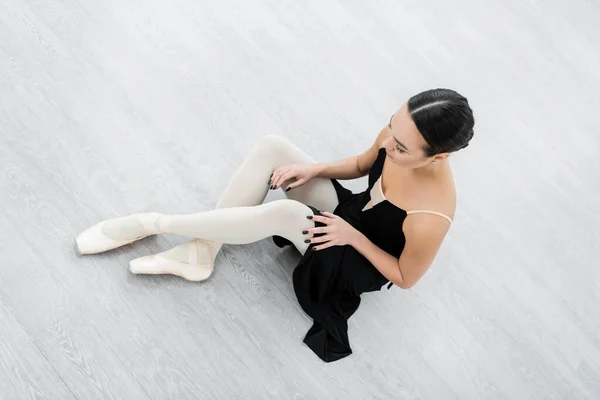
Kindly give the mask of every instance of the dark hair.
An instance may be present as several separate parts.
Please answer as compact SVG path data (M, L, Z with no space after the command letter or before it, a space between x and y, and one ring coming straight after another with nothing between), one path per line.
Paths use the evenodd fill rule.
M473 135L474 120L473 113L466 98L453 90L438 88L422 92L408 99L408 111L417 128L427 143L423 150L427 158L443 152L454 152L468 146L468 142L472 139Z

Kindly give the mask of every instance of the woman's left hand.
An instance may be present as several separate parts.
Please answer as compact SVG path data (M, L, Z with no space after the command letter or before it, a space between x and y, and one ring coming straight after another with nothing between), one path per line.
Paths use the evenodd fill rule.
M317 227L308 229L308 233L313 236L310 240L310 243L317 244L319 245L313 247L314 250L321 250L333 246L353 245L361 238L362 234L342 218L334 214L327 212L321 212L322 216L314 215L312 219L317 222L321 222L327 226ZM314 237L315 234L325 234L322 236Z

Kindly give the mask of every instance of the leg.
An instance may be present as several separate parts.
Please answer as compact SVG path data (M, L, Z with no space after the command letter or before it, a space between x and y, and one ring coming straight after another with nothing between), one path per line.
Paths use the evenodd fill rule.
M220 209L188 215L155 215L154 228L145 231L146 234L169 233L193 237L219 243L238 244L244 244L254 242L273 235L282 236L291 241L302 254L308 249L308 244L304 242L308 236L304 233L306 229L314 227L314 222L306 217L312 216L312 210L302 203L292 200L280 200L252 207L235 207ZM170 273L178 275L190 280L202 280L209 276L212 268L201 267L193 269L193 264L165 259L161 254L139 258L130 262L130 270L134 273Z
M249 156L233 175L218 202L216 209L232 207L249 206L261 204L267 195L269 177L277 167L284 164L301 163L316 163L311 157L289 141L281 137L273 135L267 135L261 138ZM304 185L285 193L288 198L314 207L320 210L332 212L338 204L337 195L330 179L322 178L315 178ZM245 188L242 192L241 187Z
M292 143L284 138L273 135L267 135L261 138L250 155L234 174L220 198L216 209L240 206L256 205L262 203L266 195L265 191L256 197L249 196L241 197L238 188L246 182L254 182L256 187L260 187L267 178L279 165L301 163L308 164L315 163L315 160ZM287 198L298 201L324 211L333 212L338 204L337 194L330 179L317 177L312 179L307 183L288 192L283 191ZM206 249L204 259L209 253L214 263L217 254L221 247L219 243L201 243L197 241L195 245ZM176 256L182 262L189 252L184 246L174 247L171 257ZM290 182L286 182L283 186L284 190Z
M234 173L219 200L216 209L223 209L257 205L263 202L267 194L269 177L277 167L284 164L301 163L312 163L316 161L289 141L279 136L268 135L261 138L248 157ZM189 280L205 280L212 274L214 263L223 242L203 239L195 239L153 256L132 260L129 268L135 273L158 274L168 273L177 275ZM329 178L314 178L306 184L285 193L288 198L332 213L338 203L337 194ZM304 243L297 243L290 239L300 252L304 253ZM201 236L188 234L188 236L203 237ZM285 236L272 233L272 235Z
M267 194L269 177L279 165L291 163L315 163L313 159L290 142L280 137L272 135L262 137L245 161L236 171L230 180L219 200L216 207L218 209L234 207L243 207L259 205L263 202ZM323 178L314 178L306 184L285 193L289 198L310 205L321 210L332 212L338 204L336 192L330 180ZM139 236L139 232L144 228L145 221L134 218L125 217L107 221L102 225L102 233L112 240L130 240Z
M229 182L217 205L217 209L236 207L245 207L261 204L264 200L268 191L268 180L274 169L283 164L294 163L315 163L313 159L286 139L272 135L267 135L260 139L258 143L244 162L237 170ZM195 239L187 243L175 247L158 255L164 258L181 263L190 264L188 269L203 270L199 275L207 278L212 270L216 256L222 243L205 240ZM315 207L322 210L333 211L337 205L337 195L330 180L325 178L314 178L306 184L285 193L287 197ZM152 215L148 222L148 214L141 214L147 217L141 224L136 215L107 221L102 226L102 234L110 240L125 241L146 236L141 234L153 220ZM97 252L88 250L83 252L89 254ZM163 268L158 269L165 271L159 273L171 273ZM89 235L93 239L101 235ZM87 247L94 247L92 242Z

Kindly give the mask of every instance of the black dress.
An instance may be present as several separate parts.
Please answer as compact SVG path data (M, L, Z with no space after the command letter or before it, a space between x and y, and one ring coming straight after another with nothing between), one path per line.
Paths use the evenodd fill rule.
M345 357L352 353L348 338L348 319L357 309L361 301L360 293L381 290L382 286L389 282L369 261L350 245L330 247L322 250L312 251L312 243L299 262L293 273L293 284L296 296L303 310L314 319L314 323L305 336L304 341L321 359L327 362L335 361ZM370 191L381 175L386 155L385 149L380 149L376 160L369 171L369 188L363 192L356 194L345 188L336 180L332 180L337 193L339 203L334 212L362 233L379 248L398 258L403 250L405 242L402 225L407 213L386 200L379 203L369 209L362 210L371 199ZM272 238L279 247L291 244L287 239L276 236ZM320 211L310 206L315 215L320 215ZM316 222L316 226L323 226L323 223Z

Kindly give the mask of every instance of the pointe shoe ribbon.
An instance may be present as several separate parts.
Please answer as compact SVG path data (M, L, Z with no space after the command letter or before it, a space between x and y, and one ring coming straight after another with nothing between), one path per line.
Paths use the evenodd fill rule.
M102 228L105 223L111 220L106 220L96 224L79 234L75 240L77 249L80 254L95 254L111 250L134 242L152 235L155 233L141 235L131 239L125 240L115 240L104 235ZM136 214L141 224L147 231L152 232L156 231L155 223L160 215L159 213L144 213L142 214Z

